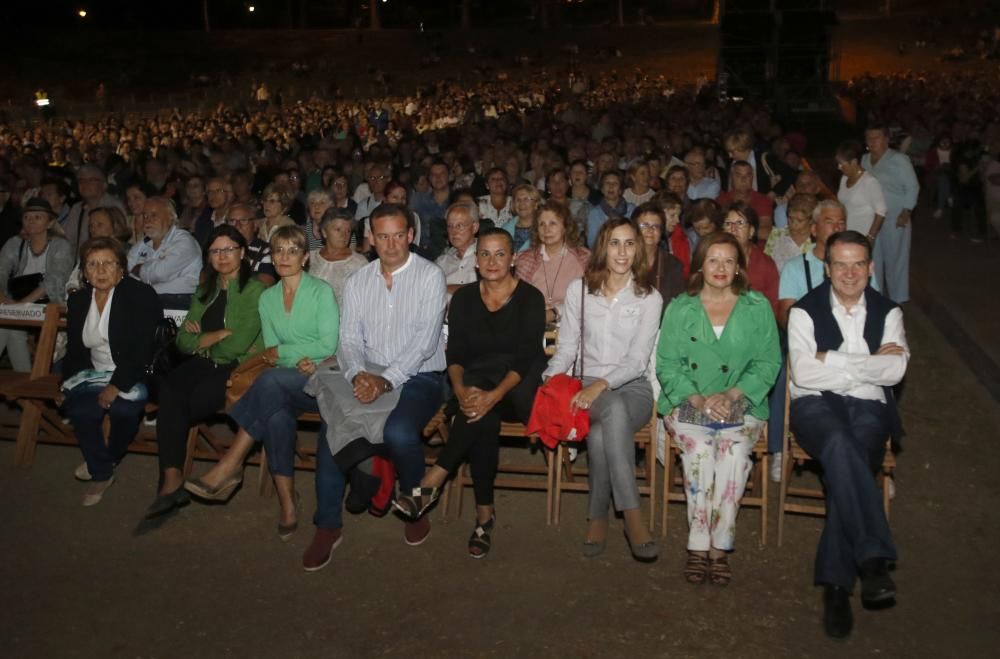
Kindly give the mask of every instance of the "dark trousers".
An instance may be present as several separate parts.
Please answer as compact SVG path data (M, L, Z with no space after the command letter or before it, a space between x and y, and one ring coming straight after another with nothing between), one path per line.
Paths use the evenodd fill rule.
M435 414L442 403L444 380L442 372L423 372L414 376L403 385L397 405L390 414L383 429L383 440L389 456L397 472L400 487L406 492L418 487L425 470L422 435L423 428Z
M226 382L236 364L218 365L211 360L200 356L194 356L182 362L165 376L158 379L157 385L158 391L157 438L160 472L170 468L182 469L186 458L186 442L189 429L194 424L221 410L225 403Z
M805 396L791 402L790 424L800 446L822 466L826 500L826 518L815 561L815 582L852 589L858 573L858 567L866 560L876 558L896 560L896 552L878 488L873 477L882 462L889 431L888 415L882 402L843 397L844 406L835 405L821 396Z
M477 506L492 506L494 502L494 486L499 460L499 434L502 421L527 423L545 364L545 360L540 360L519 383L483 417L472 423L459 408L452 420L448 440L438 457L437 464L451 474L468 457Z
M107 481L112 477L115 464L120 462L137 433L145 405L145 399L133 401L116 398L109 409L103 409L99 404L97 398L103 387L85 388L81 387L70 392L65 400L64 409L71 423L93 481ZM110 416L110 430L109 439L106 444L101 424L105 415Z

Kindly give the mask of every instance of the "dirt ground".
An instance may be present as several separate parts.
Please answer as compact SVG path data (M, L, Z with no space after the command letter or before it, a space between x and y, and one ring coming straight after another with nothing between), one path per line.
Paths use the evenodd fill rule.
M97 508L80 508L81 487L71 476L80 454L68 447L41 447L31 471L12 468L14 444L0 443L0 590L4 595L0 626L4 657L306 657L443 656L470 657L703 657L724 654L742 657L843 656L934 657L989 657L998 641L1000 574L988 555L1000 540L995 510L1000 503L998 452L983 449L1000 424L1000 409L920 307L911 302L905 312L913 355L901 408L909 433L899 464L892 523L901 558L895 575L899 588L898 605L883 612L856 611L856 633L845 643L832 643L822 636L820 592L811 585L812 558L822 521L799 516L788 519L784 547L775 546L776 512L771 506L769 544L758 546L758 511L743 511L733 563L736 577L729 588L687 585L683 578L684 506L672 504L670 532L661 545L661 560L650 567L633 562L619 535L612 534L607 555L594 561L581 558L585 496L566 495L561 526L545 526L543 494L502 492L498 499L499 527L490 557L471 561L463 549L472 525L468 509L461 520L434 512L432 537L418 549L404 545L399 520L348 517L344 542L329 567L311 575L300 570L300 557L312 534L308 523L286 544L276 539L276 504L246 487L227 506L192 505L155 532L133 538L132 531L153 494L157 466L153 457L130 455L119 469L119 480ZM929 225L918 237L918 251L939 246L943 226ZM300 474L304 523L313 509L312 474ZM981 248L980 260L996 270L996 245ZM256 468L249 468L246 482L256 482Z

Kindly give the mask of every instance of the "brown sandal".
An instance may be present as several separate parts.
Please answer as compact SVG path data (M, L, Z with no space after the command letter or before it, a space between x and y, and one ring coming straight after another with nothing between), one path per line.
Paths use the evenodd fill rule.
M684 570L685 579L691 584L698 585L703 584L709 571L709 562L706 556L692 552L688 552L688 558Z
M710 567L709 569L711 582L715 585L722 586L727 586L730 582L732 578L732 573L728 561L728 555L722 555L721 557L709 559Z

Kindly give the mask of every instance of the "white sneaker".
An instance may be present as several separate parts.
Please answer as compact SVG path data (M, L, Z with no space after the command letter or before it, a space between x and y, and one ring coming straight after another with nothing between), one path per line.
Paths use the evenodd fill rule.
M776 452L771 455L769 470L769 475L771 482L780 483L782 478L782 452Z
M157 420L155 416L146 416L143 420L143 424L148 427L156 427L157 423Z
M568 451L568 456L571 463L575 463L578 456L578 449L569 446Z
M896 488L894 478L886 478L886 487L888 488L889 498L891 500L895 499L896 493Z
M89 471L86 462L82 462L74 471L74 476L77 480L87 482L92 480L92 476Z

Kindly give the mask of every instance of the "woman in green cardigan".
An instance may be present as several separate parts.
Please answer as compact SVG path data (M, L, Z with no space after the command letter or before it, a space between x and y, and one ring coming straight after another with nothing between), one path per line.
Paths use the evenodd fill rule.
M688 558L684 575L689 582L699 584L708 579L716 585L727 585L732 577L727 555L733 548L738 507L751 469L751 450L760 437L768 416L767 396L780 368L780 353L774 316L766 297L748 289L746 261L735 237L718 231L701 239L693 257L687 294L676 297L665 312L656 359L656 372L663 389L658 405L676 445L680 448L685 477L689 521Z
M290 225L277 228L271 238L271 258L280 281L260 295L259 308L265 361L274 367L261 374L241 399L228 410L228 414L240 427L231 447L219 462L203 476L186 482L185 488L200 499L212 501L226 501L242 483L243 462L256 442L263 443L267 457L268 468L274 481L280 510L277 532L282 541L289 539L298 527L296 498L293 483L297 429L296 420L303 412L319 412L316 399L303 393L303 387L318 365L332 356L336 350L339 336L339 310L330 284L303 270L309 256L306 234L299 226Z
M189 502L189 497L183 487L183 468L186 456L186 439L191 426L224 407L227 380L232 370L250 355L262 349L258 301L266 286L253 277L253 272L246 257L247 245L245 238L232 226L223 224L213 230L206 241L204 252L204 282L195 293L190 309L177 337L179 352L192 356L157 381L158 399L157 441L160 470L160 486L157 498L147 510L148 517L164 514Z

